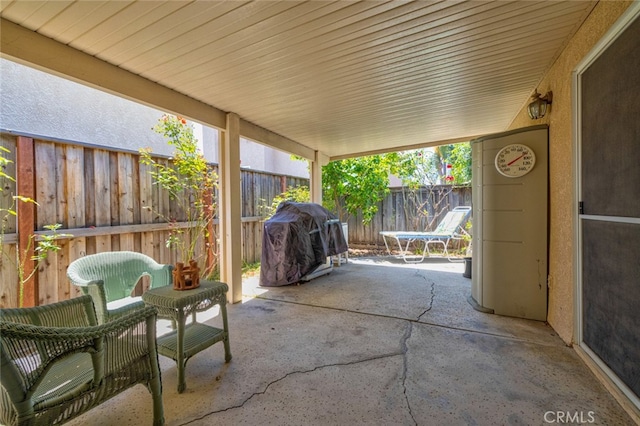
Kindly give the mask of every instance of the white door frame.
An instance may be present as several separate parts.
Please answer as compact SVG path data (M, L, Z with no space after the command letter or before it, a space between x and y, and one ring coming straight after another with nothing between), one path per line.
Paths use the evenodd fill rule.
M575 68L572 74L572 108L575 113L573 117L573 151L574 159L573 163L574 181L574 275L575 279L574 292L574 342L595 364L608 379L640 410L640 400L594 352L583 341L582 294L582 224L581 220L586 219L640 224L640 219L600 216L581 215L578 210L582 186L581 177L581 144L582 140L581 129L581 90L581 77L586 70L617 38L636 18L640 19L640 2L634 2Z

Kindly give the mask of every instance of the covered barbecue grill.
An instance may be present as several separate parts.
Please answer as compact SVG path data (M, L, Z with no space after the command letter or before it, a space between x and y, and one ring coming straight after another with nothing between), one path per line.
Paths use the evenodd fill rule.
M274 216L264 223L261 261L260 286L272 287L293 284L301 281L327 262L327 257L346 252L348 248L339 219L333 214L319 204L311 203L301 203L286 201L279 205Z

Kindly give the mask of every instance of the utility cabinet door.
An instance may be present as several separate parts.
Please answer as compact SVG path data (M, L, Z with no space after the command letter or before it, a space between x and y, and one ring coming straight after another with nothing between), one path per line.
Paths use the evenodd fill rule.
M547 317L548 219L548 126L535 126L507 133L489 136L473 142L474 239L473 250L474 263L472 296L480 306L501 315L545 321ZM501 149L512 144L524 144L535 153L536 162L532 170L520 177L506 177L499 173L495 165L496 156Z

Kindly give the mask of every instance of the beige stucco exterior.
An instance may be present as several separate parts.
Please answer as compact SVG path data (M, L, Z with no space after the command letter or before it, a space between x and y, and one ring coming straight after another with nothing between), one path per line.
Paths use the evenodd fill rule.
M574 332L574 297L575 279L574 275L575 255L574 219L576 207L574 193L576 175L573 169L573 146L572 73L576 67L632 2L628 1L620 2L601 1L568 44L538 86L538 92L543 94L553 90L553 98L551 110L543 119L531 120L527 113L525 104L508 128L515 129L532 125L547 123L549 127L550 219L549 264L549 296L548 321L565 342L573 344Z

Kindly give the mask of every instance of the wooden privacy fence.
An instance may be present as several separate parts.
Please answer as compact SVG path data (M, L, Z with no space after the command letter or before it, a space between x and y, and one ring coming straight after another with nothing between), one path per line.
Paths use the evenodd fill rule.
M161 263L175 264L177 254L164 245L170 231L169 225L154 213L160 211L166 216L175 218L177 226L187 226L166 193L153 184L147 166L139 164L139 153L114 150L88 145L36 139L8 134L0 134L0 145L9 150L2 155L14 161L5 172L10 176L17 176L17 183L6 180L0 194L0 207L4 209L12 205L11 197L16 193L34 199L38 206L28 203L17 203L19 224L12 215L4 225L4 243L1 248L14 260L19 238L21 247L27 247L28 235L44 233L44 226L56 223L63 225L59 232L73 235L73 237L59 240L60 252L49 255L36 272L34 283L25 295L25 304L46 304L70 298L78 294L66 277L66 270L70 262L84 255L113 250L129 250L147 254ZM264 211L263 207L271 205L273 198L290 186L309 185L308 179L244 170L241 175L243 192L242 207L242 243L243 261L252 263L260 260ZM17 307L19 283L17 267L4 256L0 260L0 307ZM214 223L214 235L217 235L217 219ZM157 158L160 162L168 163L168 159Z
M153 184L147 166L139 164L138 152L113 150L89 145L37 139L0 133L0 145L10 151L2 154L14 162L4 171L10 176L18 176L17 183L5 180L0 191L0 209L12 206L11 195L18 194L37 200L38 206L28 203L17 203L19 224L12 215L4 225L2 251L15 260L17 246L27 247L29 235L45 233L44 226L57 223L63 225L59 232L73 235L57 241L62 249L42 263L25 298L25 304L46 304L70 298L79 293L66 279L66 270L70 262L84 255L113 250L129 250L147 254L161 263L175 264L177 254L164 246L171 228L154 211L176 219L177 226L188 226L166 193ZM383 246L379 233L383 230L432 230L447 211L458 205L471 205L471 187L434 186L414 191L395 189L379 205L379 212L367 226L363 226L361 214L348 219L350 244ZM247 264L260 261L264 217L274 197L291 187L310 184L308 179L242 170L242 258ZM17 307L19 282L16 266L3 255L0 259L0 307ZM217 220L212 230L217 234ZM168 159L156 158L166 164Z
M363 226L361 214L350 217L347 222L349 227L349 243L353 245L384 246L384 242L379 235L380 231L430 231L434 229L447 212L458 206L471 206L471 186L465 186L456 187L449 185L436 185L413 190L406 188L393 188L388 196L378 204L378 211L369 224Z

